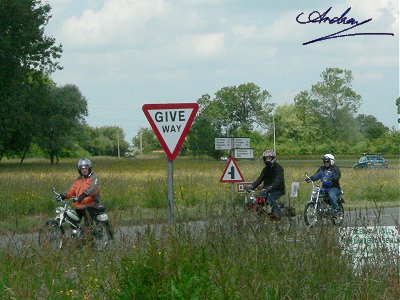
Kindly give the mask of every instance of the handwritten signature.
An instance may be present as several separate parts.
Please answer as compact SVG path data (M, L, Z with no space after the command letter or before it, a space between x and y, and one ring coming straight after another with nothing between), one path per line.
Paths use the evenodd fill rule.
M307 45L313 43L334 38L362 35L389 35L394 36L394 34L392 33L367 32L361 33L351 33L341 34L344 32L370 22L373 19L371 18L360 22L353 18L348 18L347 15L351 9L350 7L344 11L340 17L327 17L328 13L331 11L332 7L330 7L322 14L318 11L314 11L310 13L305 21L300 20L300 17L305 14L302 12L296 17L296 21L301 24L316 23L341 24L348 25L352 25L345 29L307 42L303 43L303 45Z

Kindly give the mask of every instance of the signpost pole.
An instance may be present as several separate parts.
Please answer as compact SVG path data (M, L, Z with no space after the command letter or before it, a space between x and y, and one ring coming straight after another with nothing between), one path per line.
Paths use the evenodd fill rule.
M235 207L234 196L234 184L232 181L231 186L231 193L232 209L236 208Z
M169 208L168 215L168 221L169 225L173 225L174 221L174 199L173 180L173 161L168 159L167 174L168 195L168 204Z

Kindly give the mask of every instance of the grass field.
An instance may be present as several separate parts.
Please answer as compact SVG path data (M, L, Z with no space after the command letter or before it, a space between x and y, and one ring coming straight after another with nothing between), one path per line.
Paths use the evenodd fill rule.
M167 221L167 160L161 156L134 160L102 157L93 159L94 170L100 178L102 185L102 200L116 225L162 222ZM63 159L59 164L51 165L46 160L30 160L21 165L15 162L0 163L0 202L1 206L0 217L2 228L0 232L5 230L20 231L32 230L41 224L44 218L51 215L56 205L51 189L53 185L61 192L67 191L77 175L75 159ZM224 170L225 162L178 157L174 162L174 192L175 216L177 220L202 219L221 215L231 208L231 200L230 183L220 183L220 178ZM399 205L400 194L399 183L399 161L395 159L389 161L390 168L386 170L368 170L354 171L352 166L356 158L347 158L343 160L336 160L342 171L341 185L345 193L346 209L376 206L390 206ZM287 193L284 197L289 202L291 182L300 182L299 197L292 202L297 211L301 211L309 196L312 186L304 182L304 172L314 173L320 164L320 159L299 159L293 160L285 159L279 162L285 169ZM258 176L263 166L261 161L248 161L240 160L238 165L246 181L254 181ZM240 210L244 195L236 194L235 202Z
M333 226L299 230L296 226L289 229L281 227L279 223L262 223L245 219L241 213L241 198L237 197L237 211L231 209L230 185L219 182L226 163L216 161L179 158L174 162L175 214L177 222L208 218L210 222L199 232L193 232L185 226L169 226L164 223L167 219L166 160L157 158L130 160L125 159L95 158L93 162L97 173L102 181L102 202L106 204L114 226L145 223L161 223L157 232L149 226L135 243L123 240L104 251L96 251L89 245L68 244L62 251L56 251L27 242L20 247L10 246L0 248L0 299L398 299L400 295L399 272L399 257L382 249L376 249L379 261L367 262L359 269L354 269L351 256L342 251L350 246L339 244L339 231ZM53 185L61 191L68 189L76 175L75 160L63 160L59 165L49 165L47 161L29 161L21 165L12 162L0 163L1 234L35 232L45 219L52 217L56 203L50 189ZM342 186L346 196L346 208L387 205L399 205L399 161L390 162L390 170L354 171L351 167L354 160L336 161L342 168ZM308 198L311 187L302 181L304 172L314 172L321 161L316 160L281 160L285 169L288 191L292 181L301 182L299 199L293 204L301 211ZM239 161L238 165L246 181L253 181L262 169L261 162Z

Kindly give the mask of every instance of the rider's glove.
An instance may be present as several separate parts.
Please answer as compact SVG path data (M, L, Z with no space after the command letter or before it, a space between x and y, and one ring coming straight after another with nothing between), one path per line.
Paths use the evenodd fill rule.
M311 179L307 178L306 177L305 182L310 183L311 181Z
M77 202L82 202L84 198L88 196L87 194L83 193L77 198Z
M248 187L250 188L246 188L248 189L246 190L248 193L252 191L254 189L252 187Z

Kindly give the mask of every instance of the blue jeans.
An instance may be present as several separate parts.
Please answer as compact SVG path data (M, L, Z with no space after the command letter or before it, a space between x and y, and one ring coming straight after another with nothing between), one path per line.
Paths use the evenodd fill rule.
M334 211L338 211L339 209L337 201L338 196L340 192L340 190L338 188L334 187L329 190L328 195L332 208Z
M277 202L277 201L284 193L281 191L272 191L268 196L267 200L270 204L272 209L272 212L279 216L281 215L281 210Z

